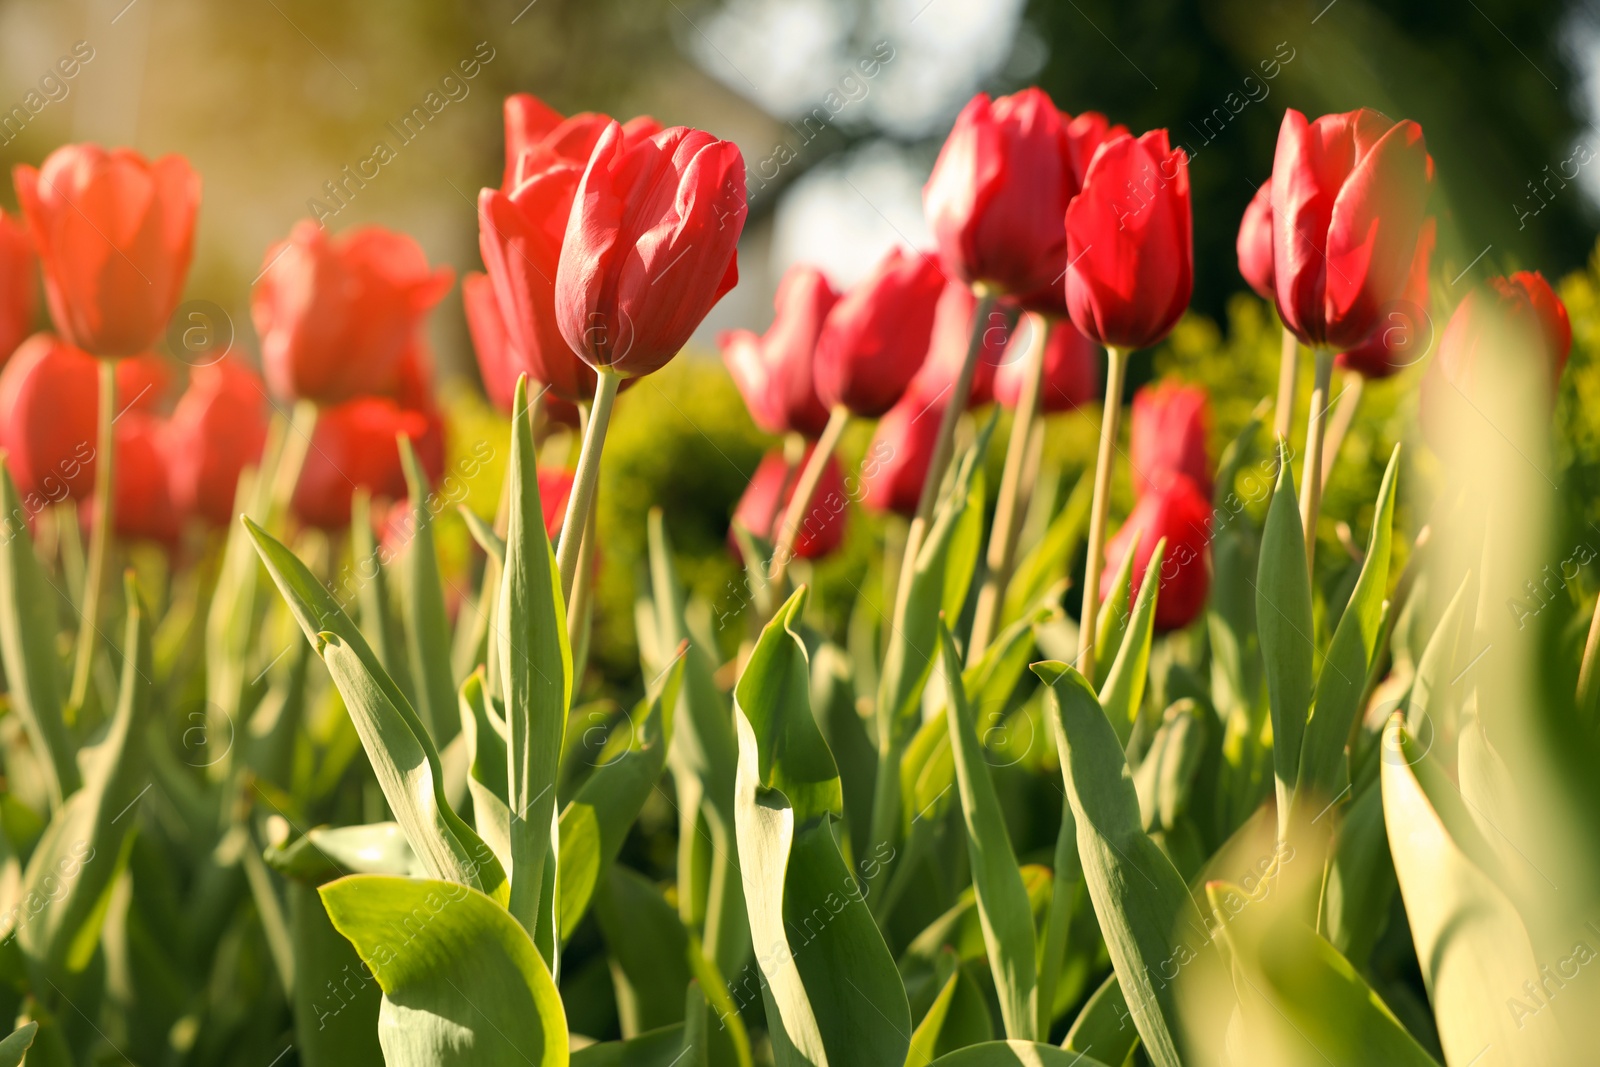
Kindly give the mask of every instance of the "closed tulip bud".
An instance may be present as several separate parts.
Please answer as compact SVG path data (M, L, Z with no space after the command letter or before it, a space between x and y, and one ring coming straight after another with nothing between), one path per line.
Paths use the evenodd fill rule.
M1162 340L1187 308L1193 281L1193 242L1187 157L1183 150L1170 148L1166 131L1155 129L1137 139L1117 134L1101 145L1090 164L1081 193L1067 206L1068 265L1066 279L1066 302L1071 319L1081 332L1102 345L1126 349L1145 348Z
M1425 358L1434 338L1434 330L1430 310L1430 288L1428 274L1436 237L1435 219L1428 218L1419 235L1408 280L1401 299L1388 305L1371 337L1359 347L1338 354L1334 363L1343 368L1356 371L1369 379L1384 379Z
M630 147L620 126L612 122L601 137L585 169L568 218L555 280L556 321L568 345L593 368L605 368L625 378L642 376L660 368L682 348L708 312L737 281L736 247L747 213L744 164L737 146L699 130L675 126Z
M31 239L23 223L14 217L0 210L0 367L32 331L37 302L36 260Z
M1147 494L1165 471L1185 475L1203 496L1209 498L1212 490L1212 473L1207 451L1207 434L1210 420L1208 398L1204 389L1170 380L1141 388L1134 397L1130 430L1130 465L1133 472L1136 496Z
M1273 168L1274 277L1279 317L1304 343L1343 351L1360 346L1378 326L1385 307L1402 296L1413 260L1430 184L1431 167L1421 128L1409 120L1394 122L1372 109L1327 115L1311 122L1292 108L1283 116Z
M390 398L362 397L324 410L319 414L308 453L293 495L293 509L303 522L323 528L339 528L349 524L352 496L357 486L367 489L374 498L401 499L406 495L406 484L396 437L402 433L411 439L419 461L432 482L437 480L443 469L443 425L436 413L403 408Z
M166 429L172 500L178 511L196 516L214 526L223 527L232 520L238 481L244 469L260 461L268 426L264 387L255 373L234 359L225 360L192 370L189 386L179 398Z
M796 432L813 439L821 435L830 414L817 395L813 369L816 345L826 317L839 297L820 270L807 265L795 265L787 271L777 290L774 322L763 336L747 330L727 330L717 338L725 363L757 426L769 434Z
M1100 371L1101 352L1099 347L1083 335L1067 319L1055 322L1045 343L1040 394L1040 410L1049 413L1070 411L1101 396ZM1025 378L1029 370L1019 348L1025 348L1033 342L1028 330L1018 329L1014 334L995 376L993 389L995 399L1005 407L1014 409L1020 401Z
M162 419L145 411L129 410L122 413L113 429L115 446L113 524L118 537L136 540L151 540L170 546L177 541L182 529L182 513L172 497L169 478L169 453L166 447L166 424ZM85 510L85 517L92 517L95 503L91 500Z
M13 171L18 200L43 266L47 302L59 333L72 344L97 356L120 357L147 349L161 336L180 298L191 259L196 215L200 198L200 179L183 156L169 155L152 162L130 148L108 150L93 144L65 145L50 154L39 169L20 165Z
M862 504L879 512L893 512L909 517L915 515L947 403L924 399L909 393L880 419L861 466Z
M1252 289L1265 300L1275 299L1274 266L1274 234L1271 199L1272 183L1270 179L1259 187L1247 207L1242 219L1236 242L1236 249L1240 273Z
M949 395L965 362L973 333L979 301L969 286L957 281L946 282L936 306L928 353L907 392L928 400ZM969 410L993 402L994 383L1013 331L1008 328L1006 311L998 305L991 305L986 322L981 331L981 347L974 369L967 406Z
M308 220L297 223L288 239L267 250L263 272L252 292L252 317L262 345L262 361L268 386L276 396L333 405L361 395L391 395L398 389L403 353L428 312L447 293L453 278L449 267L430 268L421 247L410 237L377 226L359 228L332 239L315 223Z
M1183 628L1199 616L1206 602L1210 579L1207 555L1213 510L1206 496L1185 476L1170 470L1160 472L1139 499L1124 525L1107 545L1100 590L1102 599L1107 599L1134 537L1138 536L1132 569L1132 592L1136 597L1157 543L1164 538L1167 542L1160 570L1154 624L1158 632Z
M512 409L516 379L528 369L520 366L510 346L503 320L490 277L480 272L468 272L462 278L462 302L485 393L497 409L509 414Z
M736 506L732 520L758 537L770 541L775 538L774 528L786 512L797 486L800 469L791 470L780 448L765 454ZM842 541L845 532L847 499L840 465L831 455L823 469L809 508L801 518L794 546L795 556L804 559L817 559L834 551ZM737 541L730 527L728 544L738 553ZM814 450L814 444L806 449L801 468Z
M829 313L817 345L815 370L818 395L829 408L841 403L857 416L872 418L885 414L901 398L928 355L937 303L946 283L936 257L928 254L909 254L898 248L891 250L870 275L844 295Z
M602 113L584 112L565 117L531 94L519 93L506 98L503 108L506 148L506 160L501 190L509 193L520 181L518 174L519 165L543 170L553 159L575 160L580 166L586 162L611 119ZM661 125L650 116L640 116L622 124L625 143L630 146L661 131Z
M98 373L94 358L48 333L38 333L24 342L0 372L0 445L7 454L7 464L30 515L47 504L69 499L86 499L92 494L95 469Z

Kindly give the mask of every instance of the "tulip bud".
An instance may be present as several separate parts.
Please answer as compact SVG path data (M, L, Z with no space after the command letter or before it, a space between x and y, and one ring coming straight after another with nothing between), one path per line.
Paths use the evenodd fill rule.
M528 369L519 366L509 344L504 322L489 277L481 272L467 272L462 278L462 303L486 395L495 407L505 413L511 413L517 377Z
M1389 305L1383 313L1373 334L1359 347L1338 354L1334 363L1342 368L1354 370L1371 380L1386 378L1424 358L1432 344L1434 333L1429 306L1430 298L1428 273L1436 235L1435 219L1429 218L1424 223L1418 239L1408 280L1401 299Z
M733 520L759 538L771 541L775 539L775 528L782 520L794 495L801 471L815 447L811 444L798 468L791 471L781 449L770 450L760 463L736 506ZM830 456L823 469L809 507L801 519L794 545L795 556L804 559L820 558L834 551L842 541L845 532L847 502L842 474L837 460ZM730 527L729 544L737 554L737 542Z
M1053 322L1045 342L1039 408L1047 414L1070 411L1101 396L1099 363L1101 358L1100 347L1080 333L1068 319ZM1005 407L1014 409L1020 401L1025 378L1030 371L1025 358L1025 349L1033 343L1030 330L1018 328L1013 334L994 379L993 391L995 400Z
M1236 242L1236 248L1240 273L1253 290L1263 299L1271 300L1275 297L1274 272L1274 234L1271 203L1272 183L1270 179L1259 187L1247 207L1242 219Z
M315 223L308 220L297 223L288 239L267 250L263 272L252 291L252 317L262 345L262 361L268 385L276 396L287 399L308 399L331 406L361 395L392 395L396 390L404 351L426 315L451 287L452 271L447 267L431 269L420 246L411 237L374 226L355 229L332 239Z
M1159 632L1180 629L1198 617L1205 606L1210 577L1206 553L1210 538L1212 511L1210 503L1186 476L1172 471L1162 471L1157 474L1118 533L1106 546L1106 560L1100 587L1101 599L1107 599L1134 537L1139 537L1132 570L1132 593L1136 597L1157 543L1165 537L1167 543L1160 571L1154 625Z
M116 407L119 412L131 408L154 412L164 408L164 402L173 388L174 375L171 363L155 353L147 352L119 360L116 369Z
M1280 318L1305 344L1344 351L1360 346L1378 326L1385 306L1401 297L1411 268L1429 189L1431 168L1421 128L1409 120L1394 122L1372 109L1323 116L1309 124L1302 113L1289 108L1281 126L1273 168L1274 280Z
M232 520L238 480L244 468L259 463L267 432L264 386L251 370L230 358L192 370L190 384L179 399L165 431L173 504L182 513L196 515L214 526L224 527Z
M139 540L150 540L171 546L181 534L181 512L172 499L169 478L169 453L165 447L166 423L158 417L140 410L128 410L121 414L114 427L115 450L113 524L118 537ZM92 517L95 502L90 499L84 517Z
M7 454L7 464L30 514L65 499L87 499L93 492L97 433L98 371L93 357L48 333L39 333L24 341L0 372L0 445Z
M508 193L524 180L523 170L530 172L544 169L557 160L570 160L579 164L580 173L611 119L602 113L584 112L565 117L528 92L506 97L503 108L506 146L506 160L501 190ZM649 116L639 116L622 124L625 146L629 147L660 132L661 124Z
M718 338L724 361L757 426L769 434L796 432L813 439L821 435L830 415L817 395L813 371L815 349L825 318L839 298L820 270L805 264L790 267L780 283L775 300L776 317L764 336L745 330L724 331Z
M970 287L958 281L948 281L936 304L928 352L908 391L926 399L946 396L953 388L965 362L972 339L979 300ZM986 323L981 332L981 346L974 368L967 408L975 409L993 401L995 379L1013 332L1008 326L1006 310L996 304L991 304Z
M24 223L0 210L0 367L32 331L37 302L36 261L32 242Z
M880 419L861 467L862 503L869 508L881 512L895 512L910 518L916 512L947 403L908 393Z
M1153 130L1136 139L1126 135L1113 136L1098 149L1091 163L1081 192L1066 209L1068 256L1066 300L1072 321L1084 335L1105 346L1132 349L1147 347L1163 339L1185 310L1192 292L1193 244L1187 157L1182 149L1170 149L1166 130Z
M1212 489L1212 474L1207 452L1207 436L1209 421L1208 396L1202 388L1168 381L1141 388L1134 397L1130 430L1130 464L1133 472L1136 497L1146 494L1165 471L1184 475L1203 496L1209 499Z
M711 308L737 281L736 247L747 213L744 165L737 146L699 130L675 126L629 148L621 127L614 123L607 127L589 161L571 207L555 280L556 322L568 345L593 368L605 368L625 378L645 375L664 366L683 346Z
M946 283L936 258L927 254L909 254L898 248L891 250L870 275L845 294L830 311L817 344L815 373L818 395L827 408L843 403L856 416L875 418L885 413L901 398L928 354L937 303Z
M362 397L321 411L292 501L294 512L307 524L327 528L339 528L349 524L351 499L357 486L366 488L374 498L402 499L406 493L406 482L396 439L401 433L411 438L419 463L434 482L443 471L443 424L436 413L403 408L390 398Z
M97 356L119 357L149 349L162 334L180 298L191 259L195 221L200 197L200 179L184 157L172 154L151 162L129 148L106 150L95 144L65 145L50 154L39 169L20 165L13 171L18 200L43 266L47 301L58 331L68 342Z

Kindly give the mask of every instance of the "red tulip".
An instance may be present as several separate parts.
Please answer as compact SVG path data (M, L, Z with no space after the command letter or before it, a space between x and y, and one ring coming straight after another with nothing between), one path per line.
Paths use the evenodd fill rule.
M863 505L880 512L894 511L909 518L916 512L946 405L936 400L929 401L909 393L880 418L860 472Z
M1376 328L1386 305L1402 296L1412 263L1429 188L1431 167L1421 128L1407 119L1397 123L1370 109L1324 116L1309 124L1302 113L1289 109L1280 129L1272 177L1272 210L1275 232L1275 287L1280 318L1308 345L1346 350L1360 346Z
M1123 526L1106 546L1106 560L1099 591L1103 600L1109 597L1116 576L1136 533L1139 537L1132 570L1132 592L1136 597L1157 542L1165 537L1167 543L1160 571L1154 622L1157 631L1180 629L1196 619L1204 608L1210 580L1206 552L1210 537L1212 509L1206 497L1182 474L1162 470L1139 500Z
M1275 299L1274 268L1274 232L1271 199L1273 183L1269 180L1259 187L1247 207L1242 219L1236 242L1236 248L1240 273L1253 290L1266 301Z
M936 258L929 254L909 254L896 247L876 266L875 271L842 297L828 315L817 343L815 373L818 395L828 408L843 403L855 415L871 418L884 414L901 398L928 354L936 306L946 282Z
M120 360L116 368L117 393L115 406L119 412L131 408L154 412L161 410L174 382L173 369L169 361L154 353L147 352Z
M1140 388L1133 401L1130 434L1130 464L1134 476L1136 496L1141 497L1151 491L1165 471L1185 475L1202 495L1209 498L1212 490L1212 474L1207 452L1207 434L1209 423L1208 397L1204 389L1170 380Z
M574 485L574 473L566 468L547 467L537 469L537 476L542 516L548 537L553 541L557 539L563 522L569 496Z
M798 479L798 471L791 472L781 450L772 450L763 458L736 507L733 520L756 536L770 541L775 540L774 527L780 523L793 497ZM794 546L795 556L804 559L820 558L834 551L842 541L846 523L846 497L843 479L838 462L831 455L824 467L809 508L801 520ZM802 462L802 469L815 446L810 445ZM737 543L730 528L729 543L737 551Z
M190 384L179 399L167 427L167 449L173 505L182 513L196 515L221 528L232 520L238 480L244 468L259 463L268 427L264 387L254 372L235 360L226 359L191 371Z
M725 330L718 338L724 361L757 426L769 434L796 432L813 439L821 435L830 414L817 395L813 371L815 349L825 318L839 297L820 270L804 264L789 268L781 281L775 299L775 319L765 335L759 336L748 330Z
M431 269L421 248L411 237L375 226L355 229L332 239L313 221L298 222L287 239L267 250L263 272L252 291L252 317L262 344L262 360L268 385L274 394L285 399L308 399L330 406L363 394L392 395L397 388L402 354L428 312L447 293L453 277L449 267Z
M323 410L319 415L304 466L293 496L293 509L304 522L324 528L337 528L349 524L351 497L358 486L366 488L373 496L399 500L407 494L396 436L401 433L410 436L422 467L434 482L443 471L443 424L435 413L401 407L393 400L380 397L362 397Z
M32 331L37 302L36 260L31 239L24 223L0 210L0 367Z
M503 108L506 145L506 162L501 189L509 194L520 182L517 172L524 159L532 155L530 167L535 170L544 170L552 159L566 159L576 161L582 169L611 119L604 114L589 112L579 113L566 118L530 93L518 93L506 98ZM661 131L661 125L650 116L640 116L622 124L625 143L628 147Z
M714 304L737 283L736 247L747 213L744 166L738 147L702 131L675 126L629 148L621 127L612 122L599 140L573 201L556 274L556 318L562 337L589 364L630 378L659 369L680 350Z
M1436 221L1430 217L1424 223L1419 235L1409 276L1401 299L1387 309L1373 334L1360 347L1339 353L1335 360L1336 366L1357 371L1370 380L1386 378L1417 362L1426 355L1433 338L1433 325L1429 309L1430 298L1428 273L1436 236Z
M1128 349L1148 347L1163 339L1185 310L1192 290L1193 244L1187 157L1182 149L1170 149L1166 130L1157 129L1137 138L1116 134L1101 146L1090 164L1083 188L1065 211L1069 261L1066 283L1066 301L1071 319L1082 333L1103 345Z
M158 417L139 410L128 410L119 415L114 428L115 456L113 525L118 536L129 539L157 541L169 545L177 541L182 528L181 513L171 494L169 478L169 455L164 447L166 423ZM91 500L85 510L86 516L92 516L95 501Z
M36 334L24 342L0 372L0 446L7 454L7 464L29 513L68 498L85 499L92 495L95 465L97 414L98 370L93 357L47 333Z
M200 196L200 179L183 156L169 155L151 162L129 148L106 150L94 144L67 145L51 153L40 169L20 165L13 170L18 199L44 268L47 301L58 330L67 341L93 354L114 357L147 350L163 332L181 296L191 257L195 222Z
M971 341L979 301L969 286L957 281L946 282L936 305L928 352L908 391L927 400L946 397L953 388L965 361ZM994 382L1009 341L1006 312L1000 306L991 306L982 335L980 351L976 362L967 406L969 410L993 402Z
M1069 320L1058 320L1053 325L1043 351L1044 363L1040 394L1040 409L1048 413L1070 411L1101 396L1099 364L1101 356L1100 348L1078 331ZM1032 344L1031 330L1020 329L1015 332L995 376L993 390L995 399L1006 408L1015 408L1020 401L1025 376L1028 371L1022 353L1012 350Z
M509 413L512 408L516 379L525 368L520 368L510 348L504 322L489 277L482 272L467 272L462 279L462 301L485 392L492 403L503 412Z

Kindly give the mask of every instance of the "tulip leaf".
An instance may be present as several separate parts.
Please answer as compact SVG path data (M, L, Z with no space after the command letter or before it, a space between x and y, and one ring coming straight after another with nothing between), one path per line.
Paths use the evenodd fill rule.
M531 425L527 413L527 382L521 378L515 394L509 488L510 509L506 540L507 550L497 615L498 651L508 736L508 775L512 869L510 912L532 933L538 930L545 862L556 842L552 837L556 797L555 787L564 729L572 698L573 664L559 572L543 521ZM553 963L553 947L540 944ZM544 909L553 909L556 902L545 900Z
M740 748L736 786L736 830L751 932L764 981L762 988L775 1064L902 1063L906 1055L911 1028L908 1002L894 961L835 842L832 827L842 815L842 793L835 765L811 713L805 648L795 632L807 594L802 586L766 625L735 688L736 729Z
M1112 582L1110 594L1101 605L1096 630L1095 653L1096 669L1094 681L1098 692L1104 693L1113 662L1117 660L1132 619L1130 611L1132 571L1142 531L1137 531L1132 538Z
M1021 557L1007 586L1001 620L1008 623L1019 619L1038 603L1054 585L1067 576L1072 557L1077 551L1086 533L1092 500L1093 476L1085 473L1079 480L1065 503L1049 524L1042 539Z
M1286 828L1291 799L1298 776L1298 764L1312 693L1312 676L1314 655L1312 601L1303 530L1287 450L1280 441L1278 481L1268 510L1261 547L1256 584L1257 625L1269 696L1280 830Z
M1070 1052L1054 1046L1022 1040L1010 1040L982 1043L952 1052L934 1061L933 1067L1106 1067L1101 1061L1077 1052Z
M979 913L1007 1036L1032 1040L1037 1024L1037 984L1035 934L1028 898L1008 834L1003 813L977 733L974 715L961 678L961 656L943 620L939 623L948 693L947 720L955 771L967 833L968 852Z
M416 702L406 656L401 650L404 640L390 605L387 553L374 539L370 492L362 486L352 494L350 534L357 586L356 603L361 632L372 648L378 663L390 674L409 701Z
M21 1067L26 1054L32 1046L39 1027L38 1022L27 1022L0 1041L0 1067Z
M1077 829L1079 853L1089 891L1117 976L1147 1054L1158 1067L1181 1067L1182 1041L1175 984L1178 969L1210 949L1205 925L1182 876L1143 829L1137 793L1116 732L1083 675L1067 664L1053 661L1033 665L1035 671L1055 693L1059 719L1058 748Z
M1103 982L1082 1008L1060 1047L1066 1050L1085 1054L1091 1050L1098 1051L1109 1063L1124 1064L1138 1043L1139 1037L1117 974L1113 971Z
M508 764L504 720L490 704L484 669L480 666L461 684L459 696L461 730L468 755L467 787L472 798L474 819L479 836L487 843L504 867L511 862L507 772Z
M1054 1020L1056 995L1069 942L1073 915L1083 886L1083 873L1077 851L1075 822L1069 798L1063 795L1061 819L1052 864L1052 896L1044 925L1040 951L1037 1035L1048 1037Z
M629 1040L601 1042L573 1052L570 1061L572 1067L686 1067L687 1062L683 1055L684 1042L687 1026L679 1023L649 1031Z
M568 1062L567 1028L560 995L530 937L500 904L471 887L451 882L357 874L328 884L319 890L333 924L351 942L384 992L379 1017L379 1037L388 1067L493 1067L497 1065L560 1067Z
M457 510L473 539L488 556L503 565L506 554L506 542L495 531L492 525L470 508L464 505L458 505Z
M1366 555L1354 590L1338 624L1317 681L1312 712L1302 742L1294 800L1302 815L1307 804L1318 810L1342 792L1349 778L1344 752L1365 689L1382 624L1383 608L1387 586L1399 451L1398 445L1391 457L1380 488Z
M989 1008L982 991L962 967L952 962L949 974L934 1001L913 1033L904 1067L927 1067L942 1054L977 1043L991 1041L993 1037Z
M456 734L459 724L457 689L450 660L451 636L432 528L432 501L427 476L420 466L409 437L401 434L397 439L408 489L410 526L401 586L408 660L416 676L418 718L428 727L436 745L442 747Z
M1126 749L1142 704L1148 674L1155 613L1166 543L1164 538L1157 543L1146 567L1132 611L1115 659L1107 673L1099 701L1121 744ZM1135 554L1131 545L1127 556Z
M52 807L57 806L81 784L73 748L65 723L61 672L55 646L58 627L54 612L58 600L40 563L27 528L27 516L6 462L0 458L0 535L5 542L0 551L0 659L3 663L10 707L20 716L30 744L36 752Z

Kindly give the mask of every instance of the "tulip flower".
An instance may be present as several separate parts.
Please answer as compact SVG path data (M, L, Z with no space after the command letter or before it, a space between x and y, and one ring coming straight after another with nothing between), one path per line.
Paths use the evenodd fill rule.
M268 427L264 387L255 373L241 363L226 358L219 362L192 370L189 386L179 399L166 428L167 455L173 504L180 513L195 515L216 527L224 527L232 520L238 480L244 468L259 463Z
M107 150L92 144L67 145L51 153L40 168L17 166L13 174L19 203L43 266L47 303L59 333L70 343L97 356L120 357L148 349L161 336L181 296L191 257L196 214L200 197L200 179L183 156L169 155L151 162L129 148Z
M1069 265L1066 276L1066 300L1070 317L1082 333L1103 345L1126 350L1147 347L1163 339L1186 308L1192 291L1193 244L1187 157L1182 149L1170 149L1166 130L1157 129L1135 139L1127 135L1114 136L1100 147L1090 164L1081 193L1066 207L1066 227Z
M169 361L154 353L147 352L118 361L116 369L116 398L118 412L132 408L153 412L163 409L165 400L173 387L174 373Z
M926 399L916 394L909 393L880 419L861 467L862 504L877 512L895 512L908 517L916 514L929 467L934 443L938 435L945 408L937 399Z
M1400 300L1389 306L1372 335L1359 347L1338 353L1334 365L1356 372L1369 379L1386 378L1425 357L1433 339L1433 326L1429 310L1430 289L1428 274L1436 237L1436 222L1430 217L1425 222L1419 235L1408 279Z
M1202 495L1209 498L1212 490L1212 476L1206 441L1209 422L1208 396L1202 388L1168 380L1142 389L1134 396L1130 429L1130 463L1133 472L1136 498L1147 494L1165 471L1185 475Z
M1164 538L1167 542L1160 570L1154 624L1158 632L1179 629L1196 619L1204 608L1210 580L1209 567L1205 557L1210 538L1212 508L1208 499L1186 476L1170 470L1159 472L1115 537L1107 544L1105 566L1100 584L1101 599L1109 598L1113 578L1119 571L1131 544L1137 539L1132 570L1132 593L1136 597L1157 543Z
M182 529L182 513L172 497L169 479L169 454L166 448L166 423L157 416L138 410L128 410L119 415L115 428L114 498L113 525L119 537L137 540L149 540L171 545L177 541Z
M816 380L819 398L830 408L841 404L860 417L875 418L887 412L901 398L928 354L937 304L947 282L934 255L909 254L898 248L891 250L870 275L842 297L829 314L817 343Z
M503 105L506 151L502 190L509 193L519 184L518 169L525 159L532 158L528 166L542 170L553 159L569 159L577 162L581 171L611 119L602 113L584 112L565 117L531 94L519 93L507 97ZM650 116L640 116L622 124L625 144L629 146L661 132L662 126Z
M538 468L537 473L538 486L543 520L547 534L553 541L559 534L567 504L574 482L573 472L565 468Z
M1044 343L1042 377L1039 399L1041 410L1051 413L1070 411L1090 402L1100 393L1099 346L1084 336L1068 321L1056 321ZM993 394L996 401L1007 408L1015 408L1019 402L1028 370L1023 353L1016 350L1033 342L1028 331L1018 330L1013 333L994 378Z
M757 537L769 540L777 519L793 500L798 485L780 448L768 452L757 468L735 509L733 520ZM846 498L843 478L837 460L829 458L811 504L799 525L792 549L795 556L804 559L815 559L833 552L842 541L846 522ZM729 543L737 552L738 546L730 528ZM807 460L816 446L812 445L805 451Z
M486 395L495 407L506 413L511 413L516 378L528 368L517 366L517 361L510 347L504 323L490 278L482 272L467 272L462 279L462 303Z
M949 395L963 367L974 332L975 316L980 312L980 302L969 286L957 281L948 281L936 304L928 352L908 391L930 398ZM981 340L966 405L968 410L993 402L994 384L1012 333L1010 318L1001 307L990 304L986 312L987 322L981 332Z
M443 469L443 426L436 413L404 408L387 397L362 397L321 411L291 504L296 514L309 525L337 529L350 523L351 497L358 486L366 489L376 498L400 499L406 495L406 484L396 437L402 433L410 438L424 471L436 482Z
M37 302L36 260L31 239L24 223L0 210L0 367L32 331Z
M1275 296L1274 271L1274 233L1271 198L1273 184L1269 181L1258 187L1243 216L1236 242L1236 248L1240 273L1255 292L1265 300L1273 300Z
M652 373L676 355L711 308L737 282L736 247L747 213L743 160L736 146L702 131L678 126L628 147L621 126L611 122L594 149L575 196L563 240L555 282L556 322L568 345L592 367L626 378Z
M1430 184L1430 164L1421 128L1409 120L1395 122L1370 109L1327 115L1311 122L1292 108L1285 113L1274 159L1271 204L1275 235L1274 280L1280 317L1307 345L1344 351L1361 345L1377 327L1384 307L1402 296L1413 260Z
M7 464L29 514L66 499L88 499L94 486L97 425L98 377L96 362L91 356L48 333L37 333L22 344L0 372L0 447L7 453Z
M275 396L334 405L362 395L392 395L398 387L402 356L424 318L450 288L453 273L448 267L430 268L421 247L408 236L373 225L331 238L312 220L297 223L288 239L267 249L262 273L252 292L252 317L262 345L262 361L268 385Z
M814 350L825 319L839 297L823 274L815 267L801 264L791 267L782 278L775 299L775 319L763 336L747 330L724 331L717 340L725 363L757 426L769 434L799 433L813 439L823 434L830 414L817 395L813 371Z

